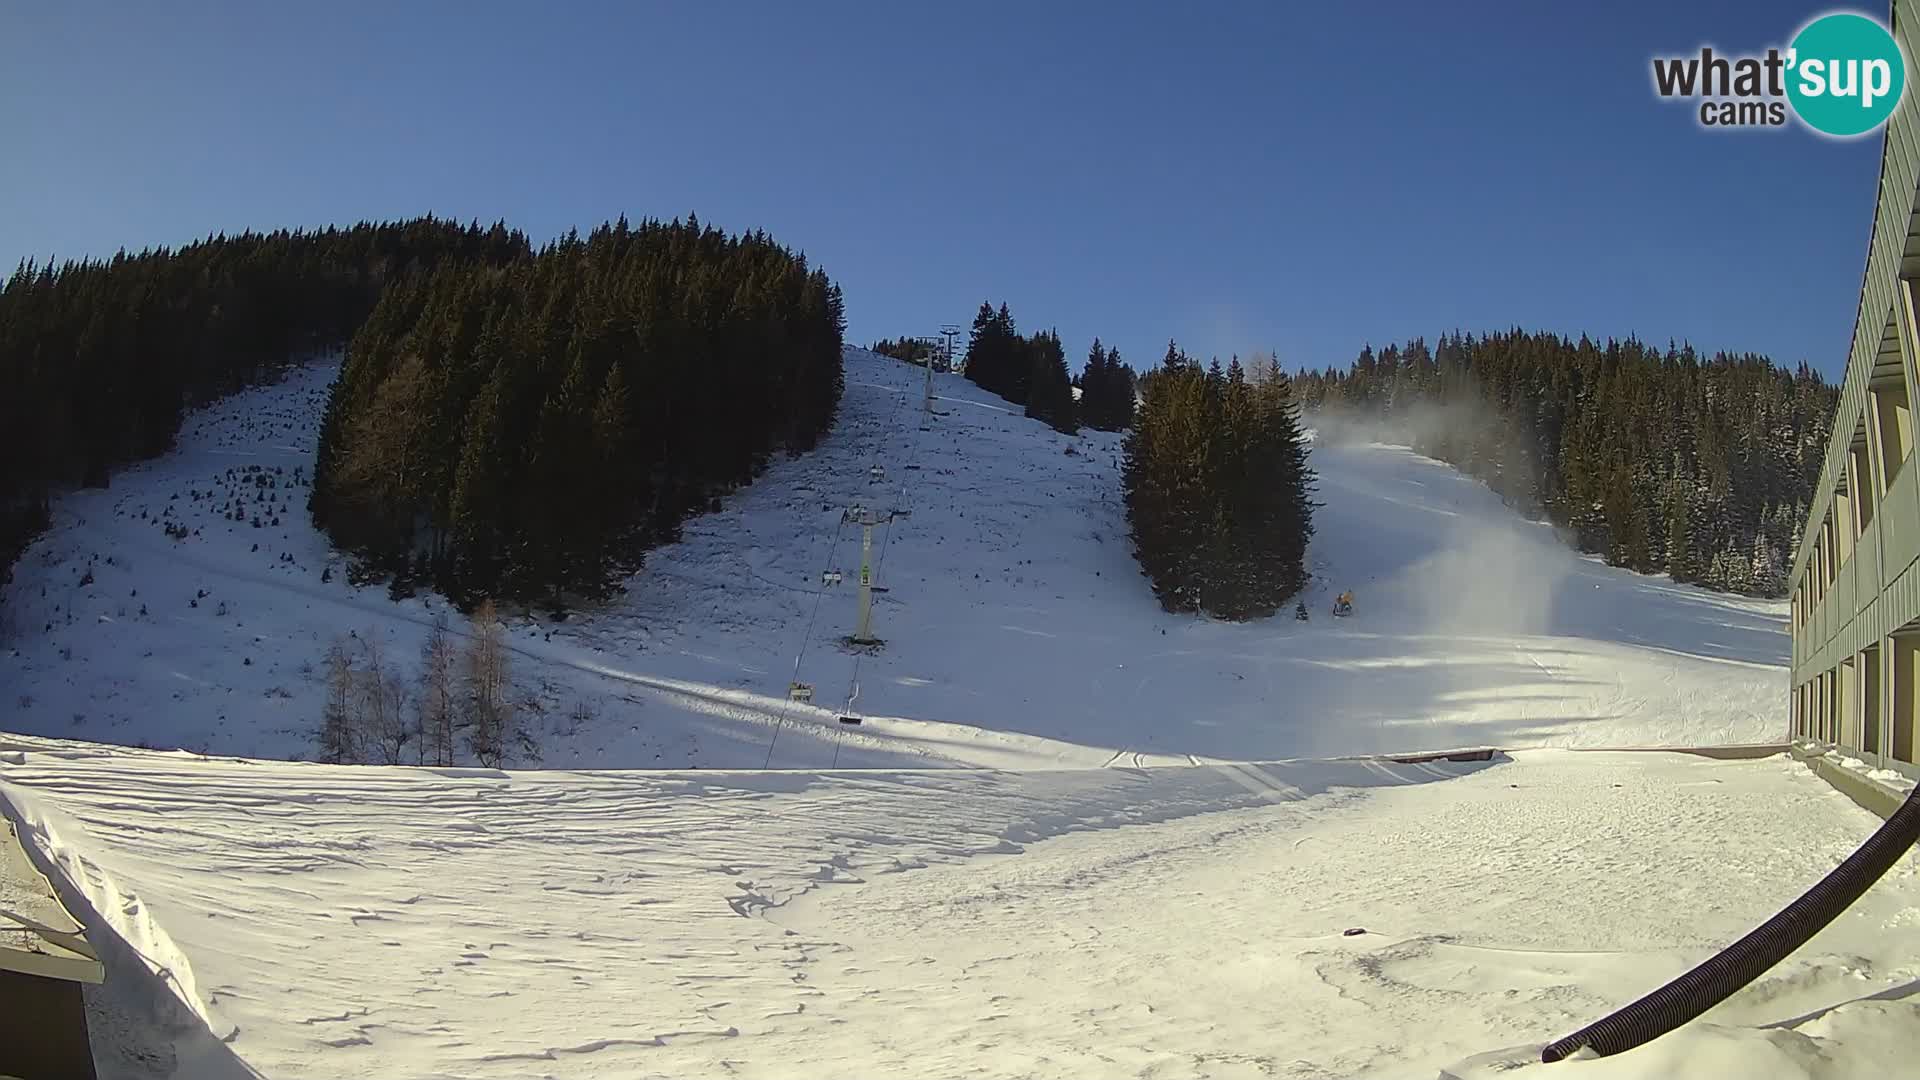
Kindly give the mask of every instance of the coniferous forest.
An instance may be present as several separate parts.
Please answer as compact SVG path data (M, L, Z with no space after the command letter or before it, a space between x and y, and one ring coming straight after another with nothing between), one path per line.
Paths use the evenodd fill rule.
M1312 535L1313 475L1289 380L1269 358L1245 372L1236 357L1224 371L1216 360L1204 371L1171 341L1163 365L1141 377L1142 403L1126 440L1123 473L1124 497L1137 558L1163 608L1239 620L1272 614L1306 585L1305 554Z
M1019 334L1005 303L996 311L983 301L972 327L962 371L970 381L1014 404L1025 406L1025 414L1070 435L1077 431L1081 420L1061 340L1054 331L1042 331L1026 337Z
M343 343L370 312L388 283L450 260L492 265L527 257L526 238L498 224L485 229L430 218L338 229L216 236L181 248L54 265L21 264L0 291L0 575L7 574L24 545L48 523L50 497L65 487L105 487L115 467L160 454L171 446L186 410L266 378L299 353Z
M1782 595L1837 403L1837 390L1804 364L1792 372L1752 354L1702 356L1686 346L1658 350L1636 340L1597 342L1515 330L1494 335L1446 335L1430 350L1423 339L1362 352L1351 368L1304 374L1296 381L1301 402L1334 432L1341 417L1368 421L1420 451L1483 480L1516 509L1551 520L1584 551L1602 553L1610 563L1716 589L1776 597Z
M869 351L923 367L930 362L934 363L937 370L943 370L938 349L925 339L911 338L904 335L897 339L881 339L868 346Z
M773 453L804 451L829 428L840 395L841 296L826 276L761 233L730 236L695 222L614 224L534 250L520 231L426 219L337 229L246 233L104 260L20 266L0 290L0 573L47 522L51 496L66 487L105 485L115 468L167 450L186 410L266 378L300 354L351 342L323 427L311 506L317 522L399 592L426 582L465 602L483 596L553 603L602 596L685 517L756 474ZM1167 607L1241 615L1268 610L1303 584L1299 565L1312 514L1294 404L1313 410L1329 435L1342 417L1374 423L1487 483L1517 509L1544 517L1614 564L1725 590L1779 596L1817 474L1837 391L1804 365L1790 372L1764 358L1513 331L1365 349L1351 367L1297 376L1205 371L1173 347L1164 366L1140 378L1098 339L1072 381L1057 333L1020 334L1006 305L981 304L965 354L965 376L1059 430L1129 428L1127 499L1144 565ZM1256 489L1254 475L1278 476L1279 502ZM912 355L919 341L876 342L876 349Z
M1095 337L1076 385L1081 389L1079 404L1079 420L1086 426L1105 431L1122 431L1132 426L1136 409L1137 381L1134 371L1123 362L1117 348L1103 348L1099 339Z
M842 299L825 274L759 232L734 237L694 222L629 226L625 219L502 265L452 263L390 287L355 336L323 419L311 503L316 523L402 590L425 581L462 603L485 596L563 607L571 597L602 598L636 568L646 548L674 537L680 521L756 476L774 454L808 451L831 425L841 395Z
M841 294L823 274L761 233L732 236L689 222L606 225L584 240L574 234L535 253L521 232L426 219L312 232L247 233L107 260L20 266L0 292L0 573L47 523L51 497L63 488L106 485L115 468L169 449L186 410L265 379L300 355L352 342L325 417L311 508L319 525L399 591L429 581L463 602L483 596L557 602L569 594L599 596L689 512L748 479L776 452L806 450L829 427L840 396Z

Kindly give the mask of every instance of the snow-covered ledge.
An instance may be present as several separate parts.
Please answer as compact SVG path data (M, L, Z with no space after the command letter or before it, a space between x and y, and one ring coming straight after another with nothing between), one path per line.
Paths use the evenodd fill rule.
M1814 740L1798 739L1793 744L1793 756L1805 762L1820 776L1856 802L1884 819L1890 816L1909 796L1920 781L1920 766L1896 760L1881 754L1864 752Z
M95 1076L81 985L102 983L105 970L89 943L79 922L66 910L47 878L38 871L20 843L13 822L0 817L0 1076Z

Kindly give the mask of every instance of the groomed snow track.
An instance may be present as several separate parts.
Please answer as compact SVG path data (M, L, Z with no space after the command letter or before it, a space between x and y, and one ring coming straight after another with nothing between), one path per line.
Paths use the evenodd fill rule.
M1871 819L1789 757L1469 748L1438 754L1137 769L541 772L326 766L234 760L17 738L0 751L0 799L85 918L111 930L96 1025L117 1040L102 1075L132 1078L686 1075L945 1075L967 1067L984 1076L1251 1075L1305 1068L1342 1076L1418 1077L1488 1046L1540 1043L1680 972L1758 921L1857 846ZM1920 881L1909 858L1843 922L1678 1038L1757 1062L1776 1052L1728 1032L1763 1023L1818 1043L1836 1015L1886 1024L1899 999L1847 1005L1920 978L1920 967L1886 948L1885 929L1920 918ZM1700 873L1684 852L1711 835L1715 869ZM1070 1001L1073 1023L1049 1022Z

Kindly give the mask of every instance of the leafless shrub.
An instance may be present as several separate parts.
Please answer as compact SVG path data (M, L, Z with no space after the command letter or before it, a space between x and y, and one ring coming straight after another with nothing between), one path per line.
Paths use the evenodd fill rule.
M593 725L597 718L595 711L590 703L584 698L575 702L567 715L567 727L565 734L570 737L576 734L583 728Z

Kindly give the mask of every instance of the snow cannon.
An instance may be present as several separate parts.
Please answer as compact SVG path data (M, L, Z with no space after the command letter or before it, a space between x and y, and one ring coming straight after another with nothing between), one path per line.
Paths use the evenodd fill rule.
M1352 591L1345 591L1337 597L1332 609L1332 616L1343 617L1350 615L1353 607L1353 595Z

